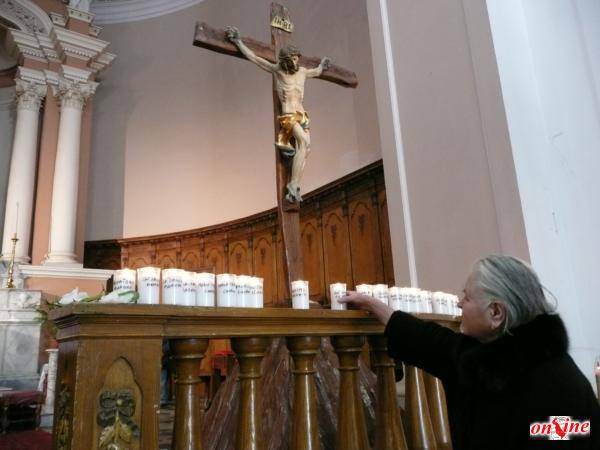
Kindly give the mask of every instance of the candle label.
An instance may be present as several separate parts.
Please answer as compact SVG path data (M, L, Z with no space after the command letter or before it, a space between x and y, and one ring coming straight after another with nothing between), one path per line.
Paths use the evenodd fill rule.
M135 282L133 280L123 279L119 279L114 282L113 290L133 290L135 286Z
M141 280L140 284L144 284L144 286L149 287L159 287L160 285L160 281L158 278L154 277L142 277Z

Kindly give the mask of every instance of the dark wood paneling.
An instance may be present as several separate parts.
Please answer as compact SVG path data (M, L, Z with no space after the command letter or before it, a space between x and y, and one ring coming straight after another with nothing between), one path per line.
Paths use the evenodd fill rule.
M203 258L203 243L202 238L198 237L185 239L181 240L181 268L190 271L200 271L204 267Z
M320 218L314 216L303 218L300 225L301 231L301 243L304 266L304 277L309 283L309 287L310 297L317 300L321 300L325 298L325 290L323 272L323 257L322 238L320 222Z
M345 207L334 204L323 211L322 225L323 244L325 285L328 286L333 283L340 282L346 283L348 287L352 287L352 273L349 232L348 225L348 217ZM326 293L329 299L329 291L327 288Z
M393 284L393 268L382 163L378 162L307 194L301 208L301 232L305 278L310 282L311 296L314 300L327 301L329 283L346 281L349 289L360 282ZM154 236L107 241L86 242L85 267L108 268L128 267L135 268L151 265L163 267L180 267L186 270L224 272L254 275L264 278L265 306L272 305L277 299L289 298L289 288L285 285L283 249L276 210L272 209L243 219L190 231Z
M388 214L386 193L385 190L378 190L378 214L379 220L383 263L384 281L391 287L394 283L394 278L393 259L391 249L391 239L389 227L389 219Z
M228 255L229 261L229 272L238 275L245 275L252 274L252 262L251 247L249 243L249 237L245 238L245 239L230 241L229 246L229 251Z
M256 235L253 240L253 255L254 275L263 278L264 300L264 304L272 305L277 298L277 249L276 236L273 231L266 230Z
M381 243L379 235L379 225L377 208L372 204L370 191L360 194L349 200L349 220L351 255L354 284L369 283L373 284L383 282L383 262L381 256Z

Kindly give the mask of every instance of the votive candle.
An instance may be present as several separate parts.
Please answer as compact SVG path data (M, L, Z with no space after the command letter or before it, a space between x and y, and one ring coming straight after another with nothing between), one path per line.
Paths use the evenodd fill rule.
M297 280L291 282L292 299L292 303L293 309L309 309L309 285L308 281L301 280Z
M344 303L339 303L338 300L346 295L346 283L337 282L330 284L330 292L331 310L346 310L348 306Z
M152 267L145 267L137 269L138 287L138 291L139 295L138 304L159 304L160 294L160 280L161 272L160 268Z

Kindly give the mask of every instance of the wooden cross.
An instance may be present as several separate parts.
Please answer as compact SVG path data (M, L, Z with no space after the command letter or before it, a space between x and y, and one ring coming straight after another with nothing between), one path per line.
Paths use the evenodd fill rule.
M290 290L290 281L303 279L303 261L301 251L300 236L299 203L291 203L285 200L286 186L290 176L291 168L290 160L282 157L280 150L276 149L276 172L278 196L278 212L284 247L286 270L286 289ZM277 63L277 56L281 48L287 44L293 28L288 9L276 3L272 3L270 9L271 45L243 36L243 41L256 55L273 63ZM194 45L228 55L246 59L235 45L228 40L224 29L215 29L205 23L197 23L195 32ZM356 75L352 72L338 66L332 65L324 71L318 78L346 87L356 88L358 82ZM281 113L281 107L278 95L275 88L275 79L273 79L273 92L275 136L276 141L279 131L278 117ZM302 55L299 61L299 65L310 68L318 65L322 58L316 57L309 57ZM279 298L277 306L285 306L284 300Z

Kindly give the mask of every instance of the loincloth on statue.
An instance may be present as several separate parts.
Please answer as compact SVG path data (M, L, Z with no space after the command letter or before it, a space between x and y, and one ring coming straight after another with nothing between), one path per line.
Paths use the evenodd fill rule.
M293 136L293 128L295 124L299 124L305 131L309 131L309 117L307 112L296 111L295 113L290 113L279 115L278 118L280 128L277 139L277 145L284 147L293 147L290 142Z

